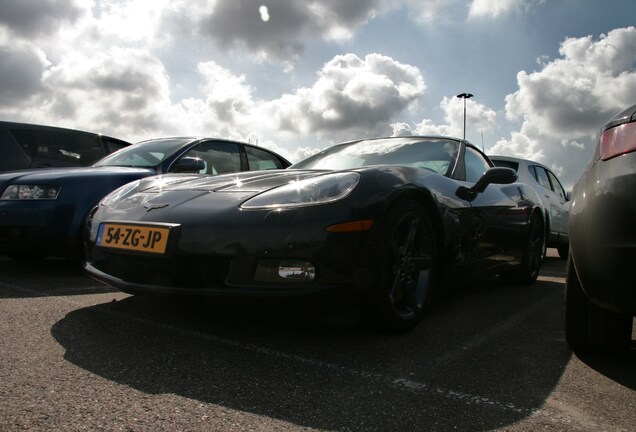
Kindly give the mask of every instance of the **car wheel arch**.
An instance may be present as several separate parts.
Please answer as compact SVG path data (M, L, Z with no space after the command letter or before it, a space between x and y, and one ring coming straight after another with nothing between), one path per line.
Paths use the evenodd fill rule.
M547 250L549 241L550 231L550 218L547 210L538 208L533 212L539 215L542 222L544 234L543 239L543 260L547 255Z
M537 215L542 225L543 236L542 241L543 241L542 250L541 262L543 262L547 256L548 234L548 223L549 225L548 219L544 213L541 208L537 208L531 213L529 221L531 220L533 215Z
M543 233L544 231L543 240L543 254L542 261L544 260L547 254L547 247L549 239L549 224L550 226L549 218L542 209L537 208L533 213L538 215L540 219L543 226Z
M383 207L384 211L378 223L373 225L376 232L374 236L372 259L374 276L370 289L370 295L363 305L363 320L392 332L402 333L408 331L421 320L425 310L432 299L438 278L440 258L436 230L428 204L421 200L418 194L407 194L393 200ZM413 272L412 264L424 255L417 255L416 250L423 246L417 239L402 244L405 224L410 226L409 237L418 238L428 244L433 243L435 248L429 250L429 268L432 272L424 283L424 291L420 291L420 284L415 279L415 286L410 286L409 278L403 279L394 272ZM414 308L404 290L414 289L412 301L422 302ZM422 223L412 225L419 212ZM398 255L403 256L407 261L406 265ZM408 264L412 257L416 260ZM402 294L393 297L396 292ZM425 232L424 237L419 237Z
M539 274L541 265L545 258L547 241L544 228L545 222L542 211L536 208L529 214L527 226L529 235L528 241L524 246L523 255L519 263L500 276L508 282L521 285L533 285ZM533 233L541 233L542 246L540 252L533 247ZM532 226L537 223L541 224L540 229L535 231ZM538 255L533 252L539 252Z
M550 214L548 209L543 209L541 211L543 215L545 231L547 237L550 233L551 225L551 221Z
M571 253L568 259L565 292L565 309L564 330L567 342L574 351L605 354L609 353L618 354L626 352L630 349L633 320L630 314L625 314L608 309L595 303L585 290L578 273L575 261Z
M376 233L380 231L386 220L393 210L404 201L411 200L415 201L423 207L430 219L433 226L433 231L435 236L436 248L439 256L443 256L444 234L443 223L441 215L430 191L417 188L403 188L384 201L378 220L377 229ZM442 274L443 270L442 260L438 260L437 271L438 275Z

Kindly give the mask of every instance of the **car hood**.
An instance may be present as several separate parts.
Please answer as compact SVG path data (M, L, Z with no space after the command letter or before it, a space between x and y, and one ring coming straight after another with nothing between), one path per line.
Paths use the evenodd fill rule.
M108 177L112 176L133 177L137 178L155 174L155 170L151 168L119 167L99 166L101 167L82 167L32 169L17 171L6 172L0 174L0 183L5 182L18 183L43 183L54 184L71 180L75 180L85 178Z
M299 180L327 174L333 171L279 170L248 172L211 176L180 174L154 176L142 179L135 185L131 183L113 192L100 202L100 216L128 220L153 220L155 215L161 214L177 219L185 213L192 215L198 214L209 216L211 209L216 213L227 211L236 211L241 203L265 191Z
M271 171L245 172L213 176L183 175L178 174L157 176L147 180L139 186L139 190L148 193L154 193L180 191L203 192L231 192L256 194L295 181L326 174L333 171L299 170L273 170Z

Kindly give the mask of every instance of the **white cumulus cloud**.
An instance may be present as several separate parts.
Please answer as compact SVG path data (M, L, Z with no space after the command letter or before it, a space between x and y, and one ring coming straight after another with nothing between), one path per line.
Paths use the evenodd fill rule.
M527 5L527 0L473 0L470 6L469 13L469 18L484 17L491 17L495 18L512 11L521 9L525 5Z
M511 120L518 120L522 122L520 130L507 139L501 139L492 150L492 153L516 155L538 160L561 171L564 183L571 185L581 173L581 169L592 155L598 130L604 122L636 100L636 72L634 66L636 59L636 27L614 29L596 40L592 37L568 38L561 44L560 51L561 57L543 65L541 70L529 73L521 71L517 77L519 89L506 97L506 116Z
M297 134L315 134L319 136L329 136L336 140L351 137L356 137L360 134L367 135L382 131L387 134L389 125L393 118L412 104L426 91L426 85L418 68L395 61L389 57L377 54L370 54L362 59L353 54L337 55L324 65L315 84L310 88L302 88L268 104L268 111L280 130L284 130Z
M444 113L445 124L437 124L429 119L424 119L419 123L413 127L403 122L392 124L394 135L441 135L463 138L464 116L464 100L456 97L444 97L440 104L440 107ZM478 103L473 99L466 99L466 126L468 130L485 132L486 133L495 131L497 127L497 115L495 111L482 104Z

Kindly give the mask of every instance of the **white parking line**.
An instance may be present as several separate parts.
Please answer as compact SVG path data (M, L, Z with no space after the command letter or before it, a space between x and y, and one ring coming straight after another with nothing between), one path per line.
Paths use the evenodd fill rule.
M72 295L72 293L78 293L95 294L94 291L115 292L120 292L120 291L112 289L105 285L99 284L79 287L77 288L67 288L56 290L39 290L27 288L4 282L0 282L0 287L7 288L14 290L23 292L31 296L40 297L53 296Z
M539 301L512 315L507 319L492 327L487 331L474 336L460 346L435 359L431 367L434 369L442 365L447 364L452 361L456 361L463 356L468 355L472 350L485 343L505 333L526 319L532 314L541 309L545 308L547 304L553 303L555 297L562 294L558 291L554 291L550 294Z
M295 362L326 370L333 371L359 377L366 380L375 381L411 392L422 392L469 404L485 405L498 408L502 410L525 414L537 413L535 409L515 406L514 404L497 401L482 396L465 393L439 387L430 386L426 384L384 374L358 370L338 364L310 358L295 354L275 350L261 346L242 342L209 334L177 327L118 312L111 311L101 311L101 312L140 322L144 324L158 327L190 336L196 336L213 343Z

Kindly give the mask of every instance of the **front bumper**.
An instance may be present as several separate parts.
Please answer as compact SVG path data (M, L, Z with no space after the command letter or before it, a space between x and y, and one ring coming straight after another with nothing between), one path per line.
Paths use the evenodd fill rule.
M214 234L212 230L205 235L198 234L199 240L194 244L185 227L178 231L182 237L172 245L171 251L164 256L160 256L102 248L89 244L89 258L84 268L89 275L122 291L135 294L141 293L213 297L293 297L313 295L321 293L358 293L369 288L371 281L370 269L373 256L373 237L370 231L345 233L327 233L322 223L301 225L292 229L286 224L271 225L264 229L246 230L245 226L235 229L225 226L221 233ZM307 262L315 268L315 277L310 279L287 280L283 278L266 280L259 276L257 271L265 262L269 266L287 262Z
M65 256L78 254L80 249L79 234L79 226L73 231L71 226L74 220L75 210L74 206L68 205L59 206L55 201L31 201L27 202L17 201L0 201L0 255L23 256L45 256L54 255Z

